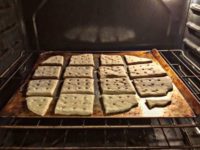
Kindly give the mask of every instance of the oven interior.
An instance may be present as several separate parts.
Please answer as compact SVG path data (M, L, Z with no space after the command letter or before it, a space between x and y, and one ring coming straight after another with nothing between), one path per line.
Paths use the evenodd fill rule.
M150 50L153 48L157 48L162 56L187 86L200 103L200 11L200 0L128 0L124 1L120 0L112 0L108 1L104 0L89 0L85 1L79 0L70 1L62 0L57 1L55 0L0 0L0 105L0 110L6 104L16 90L21 86L31 70L38 57L42 52L51 51L109 52L132 50ZM194 118L171 118L127 119L121 118L115 119L91 118L71 118L67 119L61 118L30 118L0 117L0 149L90 149L121 149L125 148L130 149L200 149L200 115Z

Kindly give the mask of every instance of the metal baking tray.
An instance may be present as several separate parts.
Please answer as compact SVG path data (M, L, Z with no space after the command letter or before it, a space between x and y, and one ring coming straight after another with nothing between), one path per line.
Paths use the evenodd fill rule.
M91 52L94 54L95 66L94 74L95 84L95 97L94 110L93 115L89 116L72 116L58 115L54 114L55 105L58 99L63 80L63 78L61 77L57 92L51 105L47 113L43 118L152 118L156 118L189 117L193 117L200 114L200 105L196 99L174 71L171 68L162 57L156 49L151 51L137 51L115 52ZM107 115L104 114L103 107L101 103L101 95L99 83L98 73L98 69L100 62L100 54L119 55L123 56L126 55L131 55L143 57L150 58L155 62L161 65L167 73L171 78L173 82L174 86L172 93L172 100L171 104L165 107L156 108L150 109L146 106L144 98L140 98L138 106L126 112L117 114ZM62 70L62 74L63 74L66 66L68 65L71 55L76 54L82 54L77 52L44 52L46 53L41 53L32 71L22 86L16 92L0 112L0 117L7 117L30 118L37 118L41 116L35 114L28 110L25 99L26 87L36 67L44 60L50 56L57 55L63 55L65 59L65 63ZM125 65L125 66L127 70L127 66Z

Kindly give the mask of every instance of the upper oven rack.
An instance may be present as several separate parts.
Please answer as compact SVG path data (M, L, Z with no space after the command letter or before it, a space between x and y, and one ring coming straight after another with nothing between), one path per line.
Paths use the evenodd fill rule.
M141 119L142 118L127 119L117 118L119 119L87 118L19 118L11 117L1 118L0 130L6 132L2 132L2 139L0 143L0 149L50 149L79 149L80 147L83 149L121 149L125 148L130 149L199 149L200 147L199 143L193 143L193 139L195 138L199 139L200 132L199 127L200 129L199 116L195 118L169 118L167 119L163 118ZM199 75L194 69L185 62L184 57L178 57L183 52L180 50L161 50L160 53L167 61L173 69L186 84L191 91L197 98L199 100L199 93L198 89ZM132 135L141 136L145 137L151 135L153 130L155 136L160 135L153 138L153 142L157 141L159 145L152 145L141 139L143 143L138 145L138 142L129 144ZM90 141L89 137L96 137L97 133L103 140L100 145L89 145ZM110 145L111 140L109 136L119 133L116 137L121 140L123 140L119 142L124 144ZM13 135L17 137L22 136L20 141L13 144L7 143L7 141L12 140ZM69 136L74 136L79 137L74 145L70 140ZM38 142L36 146L32 145L28 145L30 137L35 139L31 142ZM42 139L39 140L33 136L36 136L40 137L42 134ZM54 139L49 144L48 139ZM174 143L175 140L181 143ZM82 136L76 134L80 132ZM170 60L173 56L174 61ZM54 137L56 133L59 136ZM195 78L196 82L192 83Z
M159 50L159 54L165 59L168 64L176 73L180 78L186 85L190 90L193 95L197 98L199 104L200 100L200 74L194 67L189 64L191 63L187 63L187 59L182 55L184 51L180 50ZM29 64L30 62L30 58L34 57L31 54L20 66L8 79L1 87L0 85L0 92L3 91L3 90L5 86L9 86L9 84L6 84L13 78L21 78L20 80L22 81L27 78L26 77L31 68ZM18 76L15 75L19 73L24 75ZM20 84L18 83L23 83L21 82L17 83L19 84L18 86L19 88ZM7 93L3 93L0 95L4 95ZM34 60L32 62L34 65ZM33 58L37 58L37 55L36 57ZM44 54L46 53L41 53Z
M122 149L126 147L128 149L195 149L199 149L200 147L199 143L193 143L193 138L199 138L200 132L199 130L200 126L199 119L199 115L195 118L167 118L169 119L161 118L143 119L139 118L129 119L116 118L118 119L88 118L20 118L10 117L0 118L1 122L0 126L0 130L6 132L2 132L2 139L0 143L0 149L49 149L47 148L56 149L79 149L80 147L84 149ZM191 91L200 101L199 96L200 94L198 90L199 84L200 80L199 79L200 75L190 66L185 62L184 57L178 57L183 52L180 50L161 50L160 53L166 60L173 69L186 84ZM149 145L148 141L140 145L136 145L138 143L128 144L131 137L133 133L133 135L139 130L138 136L148 136L152 133L148 133L153 130L154 134L159 136L156 140L159 144L160 136L164 142L164 145ZM119 133L120 134L116 137L121 136L122 139L121 144L113 146L109 145L110 141L111 131L115 131L111 135ZM100 137L102 133L103 140L100 145L88 145L90 142L89 137L95 137L98 132ZM80 132L82 136L83 143L79 144L80 141L79 138L74 146L71 142L69 136L74 136ZM39 146L29 145L27 147L28 139L31 137L36 136L40 136L43 135L41 140L34 139L33 142L38 142L37 145ZM11 135L18 136L22 136L22 141L9 145L7 141L14 136ZM51 137L52 133L50 132L59 132L58 137ZM183 142L184 143L175 144L172 142L175 140ZM49 143L47 142L49 138L53 138L53 142ZM57 145L57 143L61 143L61 145ZM173 60L169 59L173 57ZM197 82L191 82L195 80ZM93 136L93 131L95 133Z
M146 118L163 117L190 117L195 116L194 113L199 115L199 106L197 101L191 93L177 76L170 68L167 64L162 58L157 50L150 51L141 51L129 52L129 51L118 53L113 54L123 55L128 54L132 55L133 54L137 55L141 57L147 57L152 58L153 61L157 61L164 67L168 74L172 79L174 83L177 87L180 91L176 90L173 94L174 95L172 105L171 105L165 109L165 113L161 113L154 109L149 112L145 110L144 106L142 101L140 101L141 105L140 104L140 109L135 109L127 113L120 114L108 116L103 114L99 101L100 96L98 94L100 93L99 89L98 84L95 84L95 91L96 97L94 107L94 113L90 116L63 116L55 115L53 110L59 93L54 97L55 99L54 103L51 105L49 110L43 118L133 118L148 117ZM25 86L21 86L21 88L17 90L13 96L1 111L1 117L7 117L28 118L36 118L40 117L31 113L27 109L25 102L25 96L26 86L29 80L30 80L31 72L29 76L24 83ZM58 54L64 56L66 64L64 66L69 62L70 56L75 53L65 52L50 52L48 53L41 53L32 71L32 73L34 69L41 61L50 56ZM94 53L95 65L96 63L95 70L98 66L99 62L99 53L103 52ZM182 95L188 102L188 104L182 98L177 95L179 91ZM98 78L96 76L96 70L95 72L95 81L98 81ZM180 107L184 108L182 110L178 109ZM157 115L153 114L157 112ZM111 52L107 54L112 54ZM57 90L60 91L60 88ZM192 112L191 108L193 109ZM188 93L186 94L183 93Z

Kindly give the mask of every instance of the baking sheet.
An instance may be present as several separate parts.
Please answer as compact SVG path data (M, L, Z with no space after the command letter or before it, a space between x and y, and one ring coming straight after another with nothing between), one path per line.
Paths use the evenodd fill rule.
M195 117L194 110L195 112L199 110L199 105L196 105L197 100L195 98L183 83L159 54L159 52L155 50L151 51L134 51L130 52L110 53L105 53L101 52L98 53L94 53L95 65L94 77L95 81L95 97L94 110L93 115L89 116L72 116L58 115L54 114L55 107L59 94L60 89L62 85L63 79L61 78L58 89L58 93L54 97L54 99L47 113L44 117L49 118L151 118L158 117L162 118L173 117ZM168 75L172 78L173 84L173 91L169 92L172 94L172 100L171 104L165 107L159 107L161 108L156 107L152 109L150 109L146 106L144 98L140 98L138 106L126 112L122 113L109 115L105 115L101 103L101 96L100 92L99 79L97 73L100 62L99 58L100 54L108 54L112 55L112 54L124 56L125 55L131 55L143 57L147 58L151 58L154 62L160 64L166 71ZM13 96L1 111L0 114L1 117L5 117L34 118L42 117L35 114L28 110L25 99L26 86L32 75L35 69L40 63L40 62L44 60L50 56L57 55L63 55L65 59L65 63L63 67L62 74L64 73L64 68L68 65L71 55L76 54L81 54L79 53L55 52L45 52L47 53L42 53L38 59L32 72L27 79L22 87L16 91L16 92Z

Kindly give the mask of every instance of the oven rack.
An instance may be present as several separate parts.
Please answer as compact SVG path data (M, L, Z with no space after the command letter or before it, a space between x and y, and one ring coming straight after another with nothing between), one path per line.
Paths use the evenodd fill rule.
M200 137L200 117L198 116L195 118L148 118L144 119L138 118L130 119L114 118L116 119L90 118L71 118L67 119L61 118L20 118L10 117L0 118L1 122L0 127L0 149L81 149L136 149L200 149L200 145L199 141ZM181 57L183 52L182 50L161 50L160 53L167 62L185 83L187 86L200 102L200 76L199 72L195 70L193 66L190 65L184 57Z
M200 124L193 118L182 119L178 118L162 119L155 118L149 119L88 119L90 118L82 119L72 119L74 118L66 119L32 119L24 118L20 119L12 118L6 118L2 119L2 122L8 122L1 125L0 129L2 134L2 139L0 143L0 149L70 149L79 149L81 146L81 149L118 149L122 148L133 149L189 149L200 148L200 143L194 143L194 139L199 139L200 133L196 132L195 128L200 127ZM89 144L93 138L97 138L97 143ZM115 140L117 141L117 145L111 145ZM75 137L74 141L71 141L71 136ZM28 145L33 142L38 144L34 145ZM19 141L13 137L21 138ZM41 135L42 139L39 140L35 136L39 138ZM53 140L50 143L49 140Z
M159 51L162 56L167 62L170 66L178 75L181 79L186 85L198 100L200 104L200 75L199 68L195 68L198 67L195 63L190 63L193 61L188 62L188 58L185 56L183 51L181 50L161 50Z
M194 118L153 118L149 119L139 118L134 118L130 119L124 118L105 118L107 119L99 118L47 118L38 118L40 119L34 118L1 118L0 129L115 129L128 128L130 129L139 128L189 128L200 127L200 123ZM163 121L166 121L166 123L162 124ZM154 123L159 121L159 124Z

